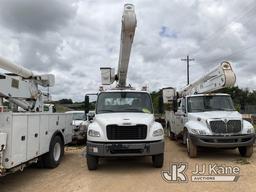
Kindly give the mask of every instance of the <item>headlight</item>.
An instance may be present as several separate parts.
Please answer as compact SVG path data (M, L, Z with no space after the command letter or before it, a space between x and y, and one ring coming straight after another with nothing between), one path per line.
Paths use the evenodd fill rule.
M256 132L255 131L254 128L250 128L247 130L247 134L251 134Z
M158 129L154 131L153 134L154 137L161 136L163 135L163 129Z
M198 135L206 135L206 131L203 130L191 129L191 133Z
M94 137L100 137L100 133L97 131L93 130L89 130L88 133L89 136Z

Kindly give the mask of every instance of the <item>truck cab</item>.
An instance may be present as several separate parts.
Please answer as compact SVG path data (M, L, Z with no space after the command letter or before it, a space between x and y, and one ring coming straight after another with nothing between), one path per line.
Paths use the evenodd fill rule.
M197 157L197 148L200 147L227 148L238 148L241 155L242 156L250 157L253 152L253 144L255 140L255 133L253 125L247 121L242 119L242 115L235 109L230 95L218 93L212 93L208 94L195 94L182 97L177 100L176 106L168 114L166 118L167 122L167 133L172 139L181 138L187 146L189 157Z
M164 134L163 129L160 123L155 122L151 97L149 93L145 91L139 91L128 89L116 89L99 92L96 104L95 116L88 128L87 137L87 163L89 171L97 169L99 158L108 157L140 156L152 156L152 159L154 167L162 167L163 163L164 143ZM88 102L84 102L88 105Z

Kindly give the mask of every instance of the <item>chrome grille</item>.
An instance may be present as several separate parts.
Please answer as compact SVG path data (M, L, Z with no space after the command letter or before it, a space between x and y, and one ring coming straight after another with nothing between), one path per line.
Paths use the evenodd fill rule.
M241 121L239 120L229 120L227 123L227 127L229 132L231 132L236 133L241 131Z
M214 121L210 121L210 127L212 131L212 132L217 133L236 133L240 132L242 127L241 125L241 121L239 120L230 120L226 122L225 122L222 120L212 120Z

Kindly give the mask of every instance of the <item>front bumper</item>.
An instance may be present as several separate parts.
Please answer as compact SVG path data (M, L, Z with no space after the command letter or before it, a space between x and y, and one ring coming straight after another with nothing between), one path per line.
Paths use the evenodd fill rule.
M231 148L236 147L249 146L254 144L255 140L255 134L237 135L225 136L217 135L219 136L213 135L198 135L190 134L191 142L197 146L207 147L218 148Z
M155 155L159 154L164 153L164 142L162 139L161 141L143 142L139 142L119 143L105 143L97 142L87 141L87 155L99 156L100 157L127 156L146 156Z

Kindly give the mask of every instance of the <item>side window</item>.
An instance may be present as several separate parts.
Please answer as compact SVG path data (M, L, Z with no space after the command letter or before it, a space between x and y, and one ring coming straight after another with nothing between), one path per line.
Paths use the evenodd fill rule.
M49 106L44 105L43 108L44 108L44 112L48 112L49 110Z
M186 112L186 108L185 99L183 98L181 99L179 99L178 102L178 110L184 112L185 113Z

